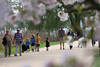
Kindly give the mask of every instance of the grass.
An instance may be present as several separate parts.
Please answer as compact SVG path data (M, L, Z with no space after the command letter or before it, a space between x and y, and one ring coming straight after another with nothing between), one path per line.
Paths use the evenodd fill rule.
M17 47L13 46L12 46L11 50L11 54L14 54L15 52L15 48ZM56 45L60 43L58 42L50 42L50 46ZM45 43L41 43L40 46L40 48L43 48L47 45ZM0 47L0 52L4 52L4 47L2 47L4 46ZM19 50L18 51L19 53Z
M93 65L92 67L100 67L100 55L96 55L94 60Z
M50 46L56 45L60 43L58 42L50 42ZM41 48L45 47L46 44L45 43L41 43L40 45L40 49Z

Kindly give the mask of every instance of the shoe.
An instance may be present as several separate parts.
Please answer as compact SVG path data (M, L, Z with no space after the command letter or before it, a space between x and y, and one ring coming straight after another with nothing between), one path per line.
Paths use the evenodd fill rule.
M9 54L9 58L11 55L12 54Z
M20 56L22 56L21 53Z
M13 56L18 56L16 54Z
M39 50L36 51L39 52Z
M65 48L62 49L65 50Z
M32 49L32 52L34 52L34 49Z
M6 55L5 58L7 57Z
M48 49L45 50L48 51Z
M62 48L59 49L62 50Z

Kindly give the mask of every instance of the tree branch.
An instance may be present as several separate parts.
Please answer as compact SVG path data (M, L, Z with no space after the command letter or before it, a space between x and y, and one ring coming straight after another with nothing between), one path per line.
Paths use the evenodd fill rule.
M85 4L87 6L89 5L87 4L91 5L88 7L85 7L81 10L83 11L94 10L98 10L99 12L100 8L100 4L98 3L94 0L86 0L83 2L78 2L76 3L80 5ZM73 12L77 12L77 9L76 9L72 7L73 8L66 8L65 12L72 13ZM74 6L73 4L72 6Z

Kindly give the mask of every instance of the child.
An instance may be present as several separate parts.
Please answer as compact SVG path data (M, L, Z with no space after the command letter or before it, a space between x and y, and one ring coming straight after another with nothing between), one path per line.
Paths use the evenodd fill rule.
M48 37L46 39L46 49L48 52L48 48L50 45Z
M28 51L30 48L29 47L30 43L28 39L26 39L26 44Z
M36 48L37 52L39 52L40 44L40 37L38 32L36 35Z
M73 46L73 42L72 44L71 42L69 48L70 46L70 50L72 50Z
M35 40L35 36L33 34L30 40L32 49L33 53L34 52Z

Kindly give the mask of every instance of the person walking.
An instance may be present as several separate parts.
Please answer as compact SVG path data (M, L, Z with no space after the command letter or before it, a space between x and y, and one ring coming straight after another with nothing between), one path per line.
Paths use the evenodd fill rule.
M48 51L50 46L50 42L48 36L46 39L46 51Z
M65 31L64 32L63 28L62 26L58 33L58 35L60 42L60 50L62 50L62 44L63 46L63 51L65 48L64 47L64 43Z
M33 34L32 37L30 39L31 47L33 52L34 52L35 46L35 36Z
M96 28L92 27L91 32L91 37L92 43L92 47L94 47L96 43L95 34L95 29Z
M9 55L10 57L11 53L11 44L12 38L10 34L9 35L9 31L6 31L6 33L3 39L4 43L5 51L5 57L7 57L7 52ZM10 50L7 50L8 49ZM10 52L8 52L8 51L9 51Z
M15 52L15 56L17 56L17 50L19 46L19 52L21 57L22 44L23 39L22 32L21 34L19 29L18 29L16 34L15 32L14 39L16 46Z
M69 29L69 33L68 31L67 36L69 36L70 42L69 41L69 45L70 51L73 47L73 43L70 41L74 40L74 32L72 32L72 29Z
M36 51L39 52L40 44L40 37L38 32L36 35Z
M69 29L69 32L67 34L68 36L72 36L74 39L74 32L72 32L72 29Z

